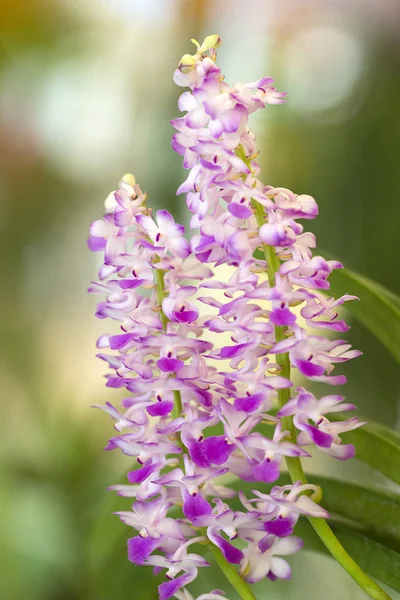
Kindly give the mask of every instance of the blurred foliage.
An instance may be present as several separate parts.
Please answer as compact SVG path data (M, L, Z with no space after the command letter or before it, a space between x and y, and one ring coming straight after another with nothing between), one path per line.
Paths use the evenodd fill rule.
M92 316L95 301L84 293L96 270L95 260L84 248L88 223L100 214L103 199L125 171L133 171L155 206L165 206L181 218L184 212L183 197L176 199L175 190L184 176L178 157L170 150L170 119L177 115L176 101L179 91L170 80L178 58L190 49L190 40L218 30L224 41L219 60L231 79L255 79L264 74L274 74L279 89L288 89L291 100L286 106L269 108L256 123L265 182L316 196L321 212L314 226L321 248L364 275L400 294L395 246L399 213L397 197L400 124L397 113L400 97L398 17L398 2L314 3L253 1L251 7L239 1L169 0L107 0L74 2L3 0L0 30L0 159L2 226L0 258L3 288L0 299L2 414L0 429L0 560L2 567L0 597L9 600L115 600L128 597L156 600L157 579L147 570L135 568L126 559L127 528L111 513L130 504L106 491L107 486L122 481L130 461L101 451L111 430L107 418L89 408L108 397L101 380L103 370L94 357L94 341L103 328ZM355 321L349 339L365 355L344 371L349 379L346 396L368 417L393 427L399 426L398 365L383 344L365 327ZM295 579L267 585L268 599L320 597L336 599L365 597L334 562L308 551L292 558ZM329 32L340 32L360 49L362 65L338 100L336 92L348 75L352 58L330 43ZM332 470L353 480L372 480L386 487L387 481L362 465L334 466L315 463L316 470ZM321 30L322 72L315 71L304 35ZM211 567L192 587L194 594L225 585L220 574ZM320 78L333 101L318 109L304 108L300 96L317 97ZM295 66L299 54L312 62L310 68Z

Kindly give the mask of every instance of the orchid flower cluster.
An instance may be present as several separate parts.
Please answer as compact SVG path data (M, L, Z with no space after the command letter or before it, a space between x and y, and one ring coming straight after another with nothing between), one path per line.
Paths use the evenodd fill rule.
M136 533L128 542L128 559L137 565L151 565L157 573L165 569L166 581L159 586L160 600L193 598L186 587L208 563L198 550L207 547L219 553L249 584L265 579L289 578L292 570L284 557L300 550L303 541L292 534L300 515L325 518L330 515L317 503L318 487L299 480L290 485L271 485L279 479L284 458L297 459L310 456L307 449L311 445L341 461L354 456L354 446L342 442L340 435L363 424L356 418L331 422L327 414L356 408L334 393L318 399L303 387L293 390L290 367L305 379L332 385L345 384L345 376L332 374L335 365L360 355L346 341L324 336L325 331L344 333L349 328L338 314L339 307L354 296L328 297L329 274L343 265L312 254L316 244L314 235L305 231L301 221L317 217L318 209L313 197L266 185L260 181L255 136L248 127L249 115L269 104L283 104L285 94L277 91L271 78L229 87L216 63L219 36L211 35L200 45L194 55L184 55L174 76L175 83L189 89L180 96L178 106L183 115L171 122L176 131L172 144L190 174L176 193L185 195L195 233L189 242L184 236L184 228L164 209L154 215L133 175L124 175L117 190L108 196L104 218L91 224L88 248L105 254L98 281L88 289L106 296L96 309L97 318L118 321L120 332L102 335L98 341L99 357L108 364L107 387L127 390L120 410L109 403L102 407L115 421L116 435L109 440L106 450L118 449L136 460L136 467L127 474L128 483L111 487L121 495L134 498L132 510L117 513ZM203 600L223 599L220 590L199 596ZM242 481L250 482L251 498L238 490ZM242 510L232 510L229 501L238 495ZM220 347L209 340L222 340Z

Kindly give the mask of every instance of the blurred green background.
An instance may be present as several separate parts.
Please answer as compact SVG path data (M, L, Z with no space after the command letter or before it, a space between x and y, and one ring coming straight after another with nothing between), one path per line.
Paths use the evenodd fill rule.
M399 210L400 76L399 0L255 0L246 3L241 0L71 0L5 0L1 3L0 72L1 272L2 276L1 311L0 530L1 600L116 600L123 599L157 600L156 581L149 569L139 569L127 562L125 542L131 531L110 513L127 505L124 499L116 499L105 487L121 482L130 462L115 454L101 451L112 431L109 419L89 406L113 399L103 385L104 366L95 360L95 340L105 326L93 317L95 299L86 294L87 285L96 275L96 257L87 251L85 243L89 222L100 215L105 197L125 172L133 172L154 206L169 208L177 218L186 221L184 199L174 194L184 175L179 157L170 149L171 128L168 121L177 115L178 90L171 78L180 55L193 50L189 40L218 32L223 39L218 59L229 81L252 81L263 75L274 75L278 89L288 91L289 104L260 111L251 122L258 138L264 182L314 195L320 206L320 218L312 225L322 250L400 294L397 247ZM366 416L399 428L399 378L395 361L367 330L354 322L349 338L365 355L345 369L349 382L345 394ZM348 576L328 558L304 552L293 558L294 580L259 587L259 597L296 599L325 597L334 600L365 598ZM316 461L313 466L353 480L385 485L384 480L361 464L341 465ZM226 584L210 568L192 588L198 594Z

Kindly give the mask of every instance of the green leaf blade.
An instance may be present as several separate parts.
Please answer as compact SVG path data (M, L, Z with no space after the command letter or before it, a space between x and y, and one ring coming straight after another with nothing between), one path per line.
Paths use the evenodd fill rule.
M345 434L346 443L354 444L356 448L356 458L374 468L393 481L400 484L400 435L392 429L384 425L369 420L363 427ZM337 413L330 416L332 421L347 420L348 416L344 414Z
M345 528L340 524L331 519L330 524L336 536L352 557L360 566L361 568L372 576L378 579L393 589L400 592L400 554L390 548L355 531ZM304 540L306 549L325 554L329 553L308 522L304 519L300 519L296 527L296 533Z
M357 319L378 338L399 363L400 361L400 299L397 295L380 284L364 276L347 269L341 269L333 272L329 279L331 285L330 289L333 295L338 296L348 293L358 296L360 300L346 303L346 310Z

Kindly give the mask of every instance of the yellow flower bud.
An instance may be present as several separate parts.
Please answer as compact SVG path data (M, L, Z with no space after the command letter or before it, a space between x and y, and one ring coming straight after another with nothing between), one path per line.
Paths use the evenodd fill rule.
M128 185L132 186L136 185L136 180L133 174L130 173L124 174L120 181Z
M179 63L179 68L182 73L186 73L193 69L194 66L196 62L196 57L189 54L185 54L181 59Z
M202 44L199 49L198 48L199 53L204 53L209 50L218 48L221 45L222 41L218 34L212 34L214 35L207 36Z

